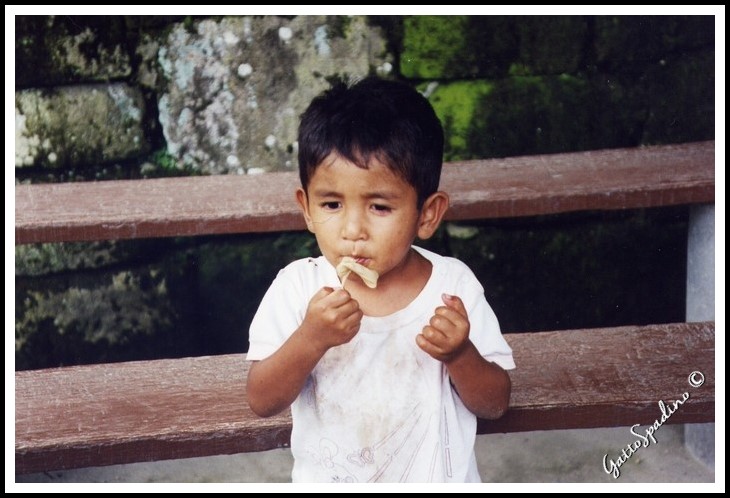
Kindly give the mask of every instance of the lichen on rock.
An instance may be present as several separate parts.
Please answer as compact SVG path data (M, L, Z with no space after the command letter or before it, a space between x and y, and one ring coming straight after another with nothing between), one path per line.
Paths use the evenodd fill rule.
M16 167L35 166L50 168L68 168L100 164L140 156L148 149L143 129L144 105L140 91L122 83L101 85L77 85L57 88L52 91L35 89L16 91L15 104L16 143L15 160Z
M328 77L337 76L363 77L374 67L386 68L392 59L386 54L385 43L379 28L368 26L363 16L348 18L347 28L328 29L328 25L341 24L340 16L298 16L290 19L276 16L257 17L225 17L219 20L206 19L194 22L191 29L180 23L172 29L158 50L158 62L167 83L158 101L159 117L169 153L183 165L205 173L234 173L293 169L296 162L295 143L299 117L313 97L329 86Z

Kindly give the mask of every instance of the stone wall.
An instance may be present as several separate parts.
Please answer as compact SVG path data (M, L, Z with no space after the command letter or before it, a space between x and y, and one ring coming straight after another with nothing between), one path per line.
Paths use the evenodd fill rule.
M15 182L53 182L209 174L252 174L296 168L298 117L310 100L336 77L358 78L372 73L407 80L429 97L446 129L446 160L511 156L714 139L714 18L708 16L16 16L15 85ZM285 262L317 250L308 234L271 234L246 236L17 246L16 251L16 366L20 368L149 357L245 351L247 323L276 270ZM684 270L666 271L684 257L685 211L600 216L602 228L570 232L577 224L597 222L595 216L562 217L552 221L553 231L535 237L530 219L445 227L431 243L438 250L465 258L491 286L488 295L508 331L538 328L547 324L521 321L527 301L547 309L539 286L517 284L526 291L515 291L509 283L538 268L548 284L567 262L587 285L620 290L638 280L655 285L622 297L621 307L637 309L628 315L608 312L617 305L594 288L590 312L572 320L560 307L547 315L553 328L633 320L642 296L684 279ZM640 249L624 251L620 257L649 265L644 274L596 279L596 272L607 260L576 261L585 246L627 248L638 235L662 258L645 257ZM668 296L656 305L655 321L672 319L671 308L685 297ZM512 257L514 244L531 253L526 257L536 268ZM254 267L247 264L253 257L265 259Z
M16 22L16 168L61 169L94 168L105 164L128 163L128 176L154 176L154 167L207 174L242 174L295 168L298 117L314 96L329 87L328 79L337 76L361 77L373 71L387 76L393 67L382 30L369 24L366 17L300 16L289 18L270 16L146 21L132 17L110 16L90 19L75 17L19 17ZM142 162L152 145L159 149L150 164ZM47 79L27 65L32 62L49 74Z

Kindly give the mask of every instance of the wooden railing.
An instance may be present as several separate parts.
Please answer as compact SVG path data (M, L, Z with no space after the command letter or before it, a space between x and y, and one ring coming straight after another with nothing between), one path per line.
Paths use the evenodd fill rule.
M82 366L15 372L15 431L16 473L264 450L288 445L291 423L288 413L263 420L251 412L245 399L247 366L244 354ZM687 392L689 397L665 423L714 422L714 321L505 335L519 368L512 372L513 393L509 411L498 421L479 420L479 433L652 424L663 416L657 402L673 404ZM222 176L110 182L16 186L16 245L29 243L295 230L305 228L292 194L299 182L295 173L274 173L255 176ZM453 220L500 218L588 210L607 210L714 203L714 141L685 144L451 163L445 165L441 188L450 194L452 205L446 218ZM689 373L701 370L706 382L694 390L686 383Z

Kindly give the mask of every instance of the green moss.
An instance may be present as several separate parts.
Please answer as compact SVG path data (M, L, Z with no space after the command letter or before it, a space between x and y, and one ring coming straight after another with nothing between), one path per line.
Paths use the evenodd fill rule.
M178 170L177 160L173 156L168 153L166 149L162 149L154 152L151 156L151 161L157 166L163 170L167 171Z
M528 65L521 63L514 63L510 65L508 72L510 76L528 76L532 75L532 71Z
M624 84L612 79L608 85L605 78L591 78L563 74L555 76L522 76L496 81L492 91L475 104L476 109L467 132L469 147L464 158L483 158L556 153L597 149L635 146L640 143L641 128L645 113L634 104L638 99L626 93Z
M406 77L428 79L442 77L448 68L448 63L453 60L467 49L464 33L468 24L468 16L411 16L404 19L404 32L403 51L401 55L401 73Z
M469 148L467 137L480 102L492 92L493 84L486 81L462 81L439 86L432 94L429 99L444 127L445 139L445 160L449 161L463 159Z
M403 51L401 57L401 70L403 75L410 78L427 79L435 79L496 78L505 76L510 65L517 60L519 55L514 16L409 16L404 19Z
M155 151L148 156L147 161L142 164L140 171L141 176L145 178L150 178L178 176L200 176L202 173L191 165L183 164L168 152L166 148L162 148Z

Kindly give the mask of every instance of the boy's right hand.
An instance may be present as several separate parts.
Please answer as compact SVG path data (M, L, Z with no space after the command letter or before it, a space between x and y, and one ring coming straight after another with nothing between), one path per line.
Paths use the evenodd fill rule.
M347 343L356 335L359 330L363 314L357 301L353 299L345 289L334 289L330 287L323 287L310 300L307 311L300 329L308 338L324 352L332 347Z

